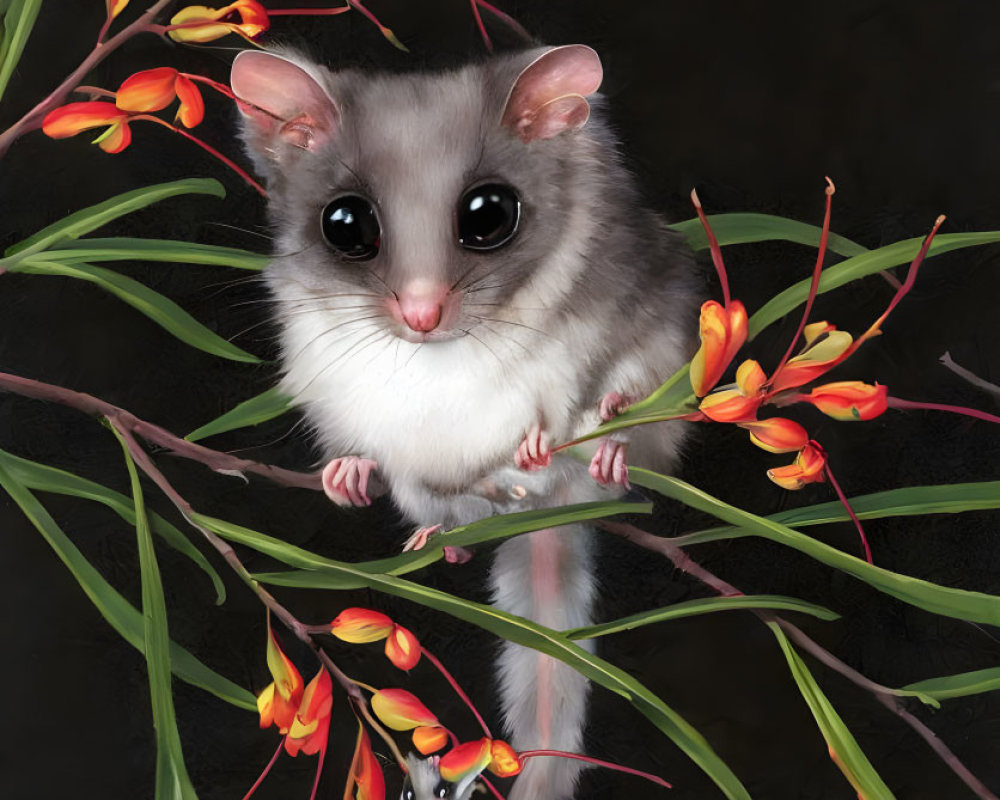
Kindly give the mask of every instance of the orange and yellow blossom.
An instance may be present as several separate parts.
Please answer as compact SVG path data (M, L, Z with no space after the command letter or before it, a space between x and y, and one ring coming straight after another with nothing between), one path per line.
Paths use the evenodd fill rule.
M210 42L231 34L237 34L250 42L270 27L270 20L266 9L257 0L238 0L222 8L215 9L204 6L188 6L180 10L171 18L168 34L174 41L201 43ZM223 21L228 17L239 17L239 22Z

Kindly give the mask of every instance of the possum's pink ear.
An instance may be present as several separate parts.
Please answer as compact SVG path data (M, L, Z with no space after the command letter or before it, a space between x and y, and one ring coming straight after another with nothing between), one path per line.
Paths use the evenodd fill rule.
M508 96L501 122L526 142L553 137L566 130L575 130L583 126L589 118L590 106L585 98L598 90L603 76L601 62L595 51L585 45L569 45L551 49L540 55L519 74Z
M274 149L275 139L305 150L315 150L335 134L339 121L339 114L336 104L314 77L305 70L284 57L260 51L243 51L234 60L231 75L231 86L247 125L247 141L254 150Z

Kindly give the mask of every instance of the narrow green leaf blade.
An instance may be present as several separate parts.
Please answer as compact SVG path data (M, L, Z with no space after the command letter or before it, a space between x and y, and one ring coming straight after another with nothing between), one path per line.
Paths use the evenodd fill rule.
M70 571L97 610L122 637L140 652L144 652L143 627L142 614L137 610L101 576L66 535L33 494L7 471L4 465L0 464L0 485L12 498ZM207 667L189 652L175 643L171 643L171 665L176 675L187 683L205 690L235 706L256 712L256 698L251 693Z
M714 612L737 610L755 610L762 609L800 612L828 621L837 619L840 615L824 607L795 598L778 595L740 595L735 596L703 598L687 601L625 617L596 625L564 631L563 636L574 641L598 637L661 622Z
M37 275L53 275L80 279L94 284L118 297L151 319L177 338L189 345L213 355L239 362L260 363L260 359L215 334L171 300L131 278L101 267L82 263L64 264L40 260L41 256L20 261L12 270Z
M123 495L94 482L63 470L19 457L0 449L0 463L13 478L28 489L78 497L100 503L112 510L133 527L136 523L134 507L129 499ZM193 561L211 580L216 593L216 604L223 604L226 594L224 583L218 573L203 554L176 527L155 512L148 514L154 532L161 536L167 544Z
M272 388L243 402L211 421L188 434L184 439L194 442L224 432L259 424L278 417L288 412L293 406L293 400L280 392L277 388Z
M150 186L120 194L100 203L73 213L39 231L30 237L8 248L4 256L25 255L39 252L57 243L77 238L115 219L167 198L187 194L205 194L221 198L225 197L225 190L222 184L214 179L189 178ZM4 264L7 269L12 265Z
M93 262L130 260L213 265L225 266L254 271L261 271L269 260L267 256L236 248L173 240L113 237L109 238L90 238L60 243L60 249L46 251L45 259L62 263Z
M348 577L371 589L403 598L448 614L509 640L557 658L598 684L626 698L700 766L728 797L749 800L749 793L699 733L659 698L626 673L571 642L558 632L491 607L465 600L443 592L392 576L365 572L352 565L328 559L235 524L198 514L194 516L198 523L228 540L247 545L301 569L316 571L309 585L315 588L330 588L326 579Z
M922 693L938 700L943 700L1000 690L1000 666L946 676L928 679L907 685L904 690Z
M41 6L41 0L13 0L5 10L2 29L3 37L0 46L0 99L4 95L10 79L21 57L24 48L32 31Z
M779 216L755 213L726 213L706 216L721 246L764 241L783 240L818 247L821 236L821 228ZM686 236L690 247L694 250L708 249L707 237L699 219L696 217L670 226ZM866 252L866 248L842 236L831 233L828 242L828 250L846 256L856 256Z
M1000 481L989 481L954 484L908 487L849 498L849 502L859 518L864 520L905 516L921 516L929 514L953 513L1000 508ZM850 520L849 516L839 500L787 510L768 516L768 520L795 528ZM678 544L688 545L751 534L726 526L720 526L686 534L674 540Z
M924 236L901 241L852 257L823 271L818 288L819 295L832 290L859 278L912 261L920 249ZM753 340L762 330L800 305L807 300L811 279L805 278L777 295L756 312L749 320L749 340ZM1000 231L979 232L937 235L929 249L928 257L968 247L1000 242Z
M788 663L792 675L834 757L834 761L859 795L867 800L895 800L894 796L869 761L846 726L822 691L812 675L779 626L773 622L768 624L777 638Z
M137 469L125 441L117 430L111 429L122 447L133 493L140 567L144 641L152 708L152 715L157 745L155 800L198 800L185 765L173 702L167 613L161 578Z
M638 468L630 468L629 477L632 483L648 488L704 512L751 533L793 548L823 563L847 573L900 600L936 614L1000 626L1000 597L978 592L945 587L916 578L899 574L877 566L838 550L781 524L736 508L678 479Z

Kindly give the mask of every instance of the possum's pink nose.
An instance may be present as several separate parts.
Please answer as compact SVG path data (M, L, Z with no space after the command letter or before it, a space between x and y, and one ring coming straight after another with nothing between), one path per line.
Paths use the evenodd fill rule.
M426 297L408 297L404 296L399 299L400 311L404 321L411 330L418 332L430 332L437 328L440 323L442 314L442 305L436 298Z

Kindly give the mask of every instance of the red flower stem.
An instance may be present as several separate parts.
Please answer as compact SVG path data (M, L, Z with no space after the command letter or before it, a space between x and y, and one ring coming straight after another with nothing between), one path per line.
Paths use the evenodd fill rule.
M99 47L103 41L113 22L113 19L109 11L105 21L99 31L97 38L96 43Z
M268 16L312 16L337 15L351 10L350 4L345 6L333 8L301 9L267 9Z
M533 38L529 32L519 23L512 17L485 0L476 0L477 5L495 16L507 25L517 34L526 40L531 41Z
M897 291L886 310L876 323L876 327L880 325L907 293L911 290L917 276L917 272L929 249L936 234L946 218L944 215L939 215L924 241L918 254L910 266L903 284Z
M709 224L696 191L692 189L690 197L707 236L714 265L720 280L724 307L728 308L730 301L729 287L726 269L722 258L721 249L715 236Z
M328 745L328 742L320 751L313 785L309 800L315 800L319 785ZM330 719L328 716L327 721L328 727L330 723Z
M485 28L479 9L478 0L470 0L470 4L475 21L479 32L488 51L493 52L493 46L490 38Z
M437 658L425 648L421 646L422 655L430 661L445 678L451 686L455 692L463 701L471 711L480 725L486 737L492 739L492 735L484 720L468 696L451 674Z
M386 27L379 21L376 16L361 4L360 0L347 0L348 6L360 12L366 17L382 31L386 30Z
M138 33L146 32L157 14L174 0L158 0L136 20L106 42L99 42L88 56L49 95L0 135L0 160L4 156L14 141L24 134L41 127L44 116L54 108L63 103L66 97L84 78L93 69L115 50Z
M518 754L519 759L527 759L535 757L546 756L558 757L582 761L602 767L641 777L666 788L673 788L672 784L659 777L643 771L584 755L557 750L533 750L519 753Z
M824 218L816 263L813 272L806 303L799 325L783 357L772 374L772 381L792 356L798 341L808 321L817 293L828 242L832 205L832 197L835 192L835 187L832 181L826 176L827 186L825 192L826 197Z
M276 762L283 748L284 742L284 737L282 737L275 752L261 774L245 795L242 800L248 800L260 786Z
M480 775L480 779L490 792L499 800L506 800L503 796L484 775Z
M202 75L186 73L178 73L191 80L208 86L214 89L228 98L235 101L236 97L229 86Z
M99 96L109 98L116 98L116 92L115 92L98 87L86 85L79 85L71 91L74 93L78 93L90 95L93 97Z
M175 126L157 117L151 115L142 114L132 116L129 120L145 120L155 122L177 133L193 142L234 171L249 185L266 198L267 191L244 170L223 154L202 140L180 127Z
M827 478L837 494L838 498L856 527L863 545L866 560L869 564L873 564L873 560L871 550L867 538L860 520L853 510L848 499L838 483L829 467L829 461L824 466L825 473Z
M904 410L936 410L968 416L988 422L1000 423L1000 417L980 410L959 406L926 402L911 401L889 396L887 402L889 407Z

